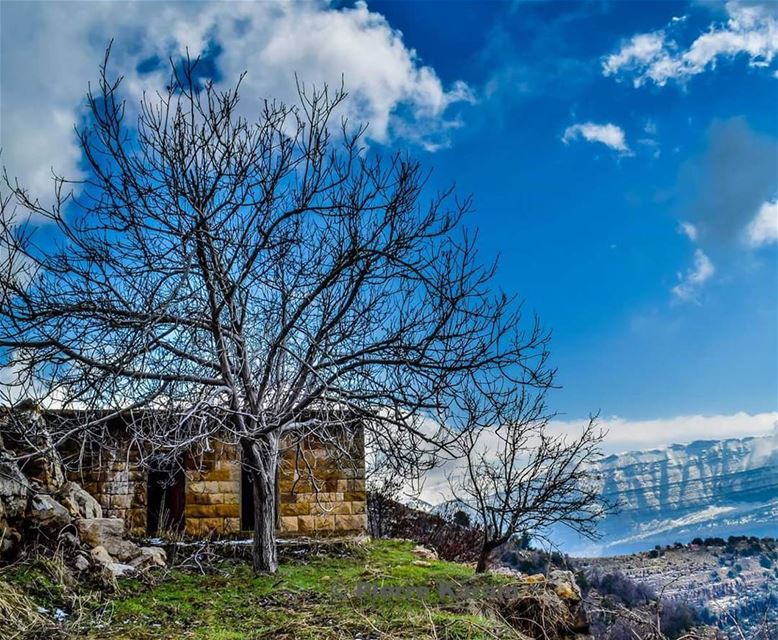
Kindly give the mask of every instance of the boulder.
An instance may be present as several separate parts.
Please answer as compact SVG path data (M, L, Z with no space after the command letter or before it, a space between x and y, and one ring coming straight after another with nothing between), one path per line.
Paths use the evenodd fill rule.
M579 602L582 600L582 595L579 587L576 581L575 576L571 571L559 570L553 570L549 576L548 583L554 590L558 596L564 599Z
M141 571L151 568L158 567L165 567L167 559L164 549L157 547L141 547L140 550L141 554L130 562L130 565Z
M67 507L73 517L89 519L99 519L103 517L102 507L98 501L78 484L69 480L61 488L58 493L58 496L63 505Z
M108 565L114 562L114 560L103 546L98 545L92 549L90 553L92 560L101 565Z
M121 539L124 533L124 521L118 518L85 518L77 523L77 526L81 540L91 546L95 547L103 545L103 540L116 538Z
M46 452L47 454L29 458L23 465L23 470L26 476L36 483L44 491L53 493L57 491L65 481L65 476L63 471L61 462L57 453Z
M90 551L92 559L96 564L100 566L112 576L116 578L132 575L137 570L133 566L115 561L108 552L105 547L99 545Z
M136 569L132 566L127 564L121 563L113 563L107 567L107 568L113 576L114 578L118 578L130 576L136 573Z
M37 494L32 497L30 504L29 518L31 523L42 529L52 530L60 530L71 524L72 519L68 510L51 496L46 494Z
M128 562L141 555L141 550L137 545L123 538L124 532L124 522L117 518L77 519L76 524L82 541L92 547L102 546L110 555L122 562Z
M547 576L537 574L530 576L517 575L517 580L512 584L507 582L505 587L498 590L491 599L491 604L500 616L518 631L536 638L537 628L543 628L544 638L556 640L576 640L591 639L589 627L586 617L580 591L571 571L553 571Z
M21 540L21 533L0 520L0 558L11 555Z

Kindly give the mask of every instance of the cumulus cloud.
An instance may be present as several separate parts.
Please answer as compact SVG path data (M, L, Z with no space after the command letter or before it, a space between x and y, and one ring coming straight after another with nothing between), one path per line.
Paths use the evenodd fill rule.
M0 143L3 149L3 164L38 196L50 198L52 169L73 179L81 176L72 124L80 119L88 80L94 80L108 40L114 38L112 68L125 76L124 89L129 98L137 98L142 91L164 87L169 75L165 60L186 55L207 57L217 82L233 83L241 72L249 71L243 89L245 111L258 109L260 99L268 97L290 102L296 100L295 73L305 84L340 86L343 79L351 97L342 115L358 121L369 121L368 140L382 143L409 140L430 150L445 146L459 120L448 111L452 104L474 100L468 86L459 81L446 88L433 68L427 66L381 14L369 10L364 1L342 8L323 2L248 3L35 3L28 5L7 2L3 4L1 73L4 87L0 116Z
M715 67L718 60L748 56L751 67L766 67L770 65L778 52L778 22L774 5L748 5L736 2L726 3L728 18L725 23L712 23L706 32L698 36L685 48L671 37L672 27L682 22L674 20L667 29L636 35L622 45L618 51L604 58L601 66L604 76L630 75L636 88L650 81L662 87L670 80L682 82L693 76Z
M757 247L765 245L778 243L778 200L773 200L762 204L753 220L746 226L746 241L752 247Z
M582 138L589 142L598 142L624 154L629 154L630 150L627 145L624 131L618 126L611 123L603 124L598 124L590 122L578 123L567 127L563 135L562 140L566 145L573 141Z
M715 273L715 269L713 264L708 257L699 247L694 254L694 263L686 272L678 274L679 283L670 290L676 298L683 301L696 301L700 289L706 281L710 279Z

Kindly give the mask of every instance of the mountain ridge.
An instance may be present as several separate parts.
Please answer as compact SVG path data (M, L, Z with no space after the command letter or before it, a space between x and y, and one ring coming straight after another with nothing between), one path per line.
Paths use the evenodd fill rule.
M667 446L608 455L593 463L600 473L603 496L618 506L618 512L606 516L600 524L601 540L589 541L562 526L551 531L551 538L562 551L572 555L614 555L638 552L655 545L665 545L698 537L741 535L778 537L778 428L769 434L720 439L696 440L687 444L675 443ZM461 509L478 519L472 508L452 500L425 508L425 511L441 514Z
M599 527L603 538L595 544L558 530L554 539L567 551L598 551L597 555L634 552L651 544L668 544L678 539L715 535L778 535L778 430L769 435L713 440L699 440L686 444L673 444L666 447L610 455L595 463L601 475L603 495L618 505L619 511L605 518Z

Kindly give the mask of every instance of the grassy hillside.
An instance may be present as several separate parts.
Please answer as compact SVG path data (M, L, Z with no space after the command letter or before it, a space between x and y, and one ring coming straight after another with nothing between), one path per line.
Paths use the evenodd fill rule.
M245 563L221 563L214 574L206 575L175 571L155 586L147 587L136 581L122 585L122 596L115 602L110 626L91 632L91 638L195 638L226 640L249 638L339 639L344 638L468 638L521 637L496 616L447 601L434 591L423 598L384 598L361 596L357 593L360 583L385 586L419 587L449 583L462 585L505 581L499 577L475 578L472 569L462 564L419 560L412 552L412 543L390 541L374 541L345 557L322 556L313 559L285 562L275 576L254 576Z
M283 561L276 576L254 576L246 561L199 557L201 568L178 552L178 561L190 568L159 571L142 579L122 580L113 594L105 590L98 575L75 577L61 555L33 558L0 571L0 637L5 639L40 638L50 639L73 638L144 640L182 638L219 640L258 639L320 640L548 638L576 637L570 629L580 627L579 595L570 582L547 582L543 575L520 579L503 575L475 575L471 566L432 559L414 551L413 542L378 540L359 545L354 543L299 548Z

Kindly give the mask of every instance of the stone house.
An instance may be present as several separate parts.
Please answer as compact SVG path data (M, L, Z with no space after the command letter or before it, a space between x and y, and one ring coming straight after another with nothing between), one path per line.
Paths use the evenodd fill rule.
M253 492L248 473L242 464L239 449L236 445L212 442L208 451L197 456L187 455L173 471L149 471L140 465L137 451L126 445L85 455L82 448L78 465L68 473L69 479L79 483L100 502L105 517L121 517L133 535L155 535L163 529L174 529L195 537L216 536L237 537L253 530ZM279 537L329 537L358 535L367 532L364 439L363 429L350 431L346 457L342 446L334 447L331 439L323 440L307 436L303 442L292 443L290 436L283 443L278 478L277 530Z

